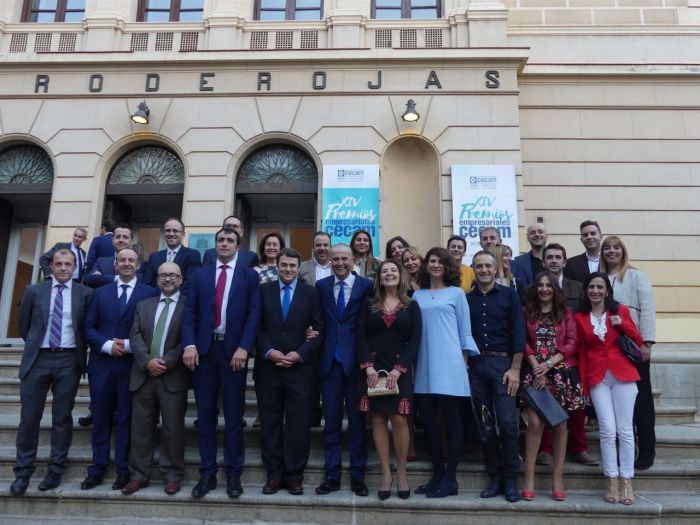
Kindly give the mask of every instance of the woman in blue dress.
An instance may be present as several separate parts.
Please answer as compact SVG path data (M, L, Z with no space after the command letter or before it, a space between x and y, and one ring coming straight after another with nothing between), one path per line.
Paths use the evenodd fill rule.
M428 498L439 498L458 494L456 471L461 455L464 437L461 407L470 393L467 370L468 357L480 354L472 337L468 303L464 292L460 287L460 271L455 262L445 249L436 247L428 250L419 277L420 289L414 293L413 298L420 307L422 322L422 331L416 367L416 377L414 390L417 407L420 411L424 427L424 433L433 464L433 475L429 482L417 488L415 494L425 493ZM442 443L436 422L436 415L439 407L446 424L448 450L447 467L444 462Z

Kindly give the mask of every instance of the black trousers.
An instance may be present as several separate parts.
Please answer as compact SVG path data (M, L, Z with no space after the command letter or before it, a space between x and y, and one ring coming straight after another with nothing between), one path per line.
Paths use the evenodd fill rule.
M456 470L461 457L464 440L464 430L462 418L462 407L467 398L455 396L435 394L415 394L416 402L420 412L423 424L424 434L433 465L433 478L438 482L443 475L448 476L451 481L456 481ZM444 464L442 439L439 434L437 424L437 413L438 407L442 413L445 422L447 434L448 454L447 469Z
M650 378L650 361L635 364L641 379L637 382L638 392L634 409L634 423L636 434L638 449L638 454L640 458L649 459L653 460L655 456L655 447L656 443L655 430L655 410L652 393L652 388Z

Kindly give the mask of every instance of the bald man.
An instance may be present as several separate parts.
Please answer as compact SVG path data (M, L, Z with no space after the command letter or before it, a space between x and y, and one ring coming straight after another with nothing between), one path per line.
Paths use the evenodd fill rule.
M544 270L543 261L543 250L547 243L547 232L543 223L534 223L527 227L527 240L531 247L530 251L514 258L512 265L512 272L514 276L522 282L525 286L529 286L535 276Z

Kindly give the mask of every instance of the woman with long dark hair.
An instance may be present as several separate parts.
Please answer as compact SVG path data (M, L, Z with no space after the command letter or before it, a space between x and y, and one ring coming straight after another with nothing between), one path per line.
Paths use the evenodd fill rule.
M379 261L373 256L373 245L370 233L366 230L357 230L352 234L350 245L353 255L353 270L360 276L372 279L376 276Z
M261 240L259 244L258 252L260 264L252 267L258 274L261 284L278 280L277 261L277 257L281 250L286 247L284 239L278 232L272 232L265 235Z
M409 242L405 240L402 236L395 236L388 240L386 244L385 251L385 259L395 259L400 262L403 254L406 249L409 245Z

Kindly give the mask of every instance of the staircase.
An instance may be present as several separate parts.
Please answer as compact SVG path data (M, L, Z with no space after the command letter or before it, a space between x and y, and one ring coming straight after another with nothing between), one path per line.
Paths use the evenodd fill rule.
M233 500L226 498L224 473L219 473L219 488L200 501L192 499L189 492L199 476L194 401L191 391L186 422L186 474L182 492L172 497L163 493L158 470L154 469L151 486L128 497L110 489L116 475L113 467L107 470L104 486L82 492L79 487L91 459L90 428L75 426L69 466L58 489L44 493L35 488L44 475L49 452L51 401L49 397L41 425L38 467L26 494L21 497L10 497L9 486L14 478L15 440L19 416L19 382L17 375L22 348L0 348L0 523L42 524L46 522L125 524L166 523L170 525L222 522L232 523L381 524L479 524L510 523L541 525L549 523L584 525L590 523L693 523L700 523L700 427L695 406L666 406L660 391L654 391L657 408L657 461L652 469L638 473L634 483L638 501L630 507L605 503L602 498L604 483L601 467L589 467L567 462L565 473L568 496L566 502L554 502L549 496L548 467L538 467L537 498L531 502L507 503L502 497L484 501L477 495L487 482L478 445L468 445L458 472L460 496L434 500L414 495L404 502L394 495L384 503L375 496L380 477L376 455L370 451L366 480L371 492L368 498L355 497L349 490L349 480L344 478L342 490L327 496L316 496L313 489L323 479L323 437L321 428L312 429L312 451L305 478L305 496L292 497L283 491L269 497L260 493L266 477L259 451L260 430L252 427L256 409L252 378L248 382L246 396L246 465L242 480L245 492L241 498ZM419 460L409 464L409 482L413 489L430 478L430 463L419 455ZM87 413L88 399L87 383L83 381L80 386L73 419ZM589 433L589 445L592 453L599 454L597 433ZM420 447L422 436L417 431L416 439Z

